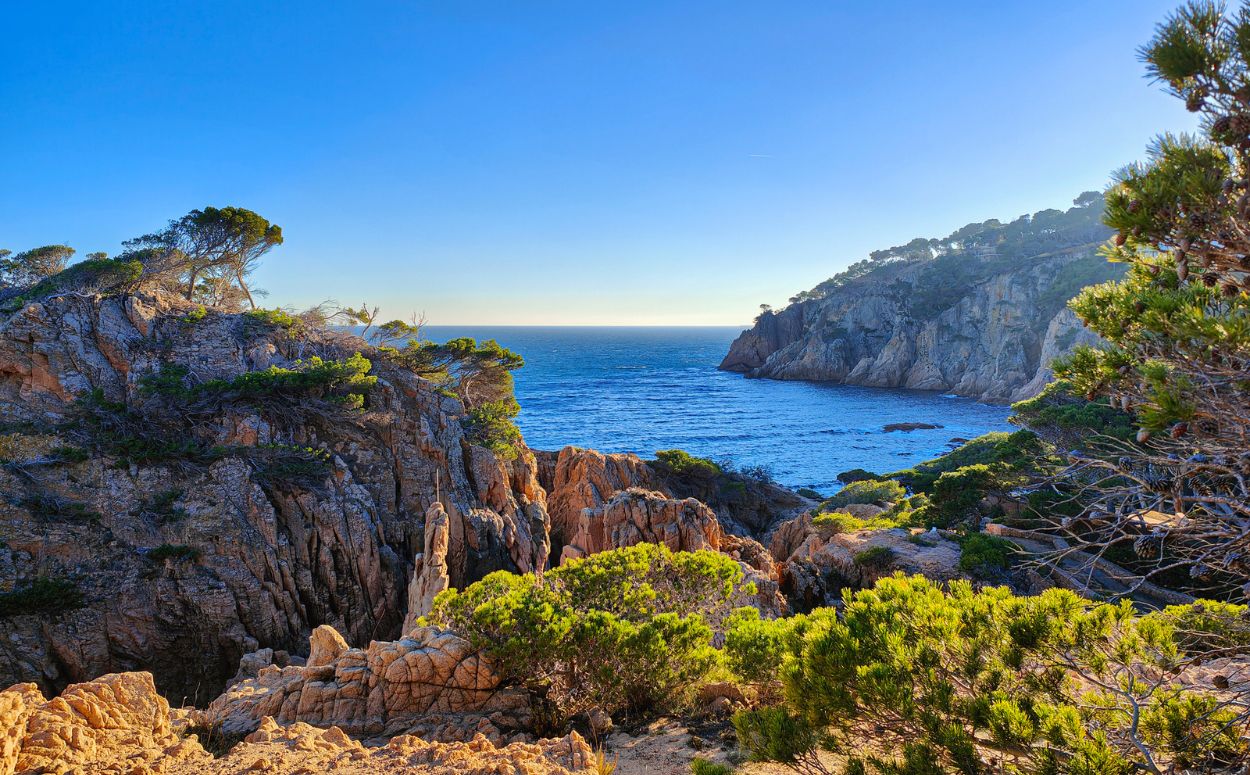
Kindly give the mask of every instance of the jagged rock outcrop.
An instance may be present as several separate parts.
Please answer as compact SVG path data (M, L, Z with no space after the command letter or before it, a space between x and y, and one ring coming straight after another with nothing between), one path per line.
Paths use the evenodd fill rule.
M144 668L170 696L203 702L219 691L244 654L265 647L299 653L312 627L329 623L353 644L400 635L415 555L424 548L426 511L439 501L448 515L446 573L458 587L497 569L532 571L549 557L545 493L537 482L535 458L526 451L508 463L468 443L458 421L459 404L407 370L375 356L371 373L379 378L361 412L328 416L237 404L196 424L215 446L212 459L190 462L133 454L130 461L108 454L58 456L34 453L0 472L0 565L18 588L40 577L75 580L84 606L59 613L0 617L0 685L30 680L52 689L109 672ZM93 390L104 400L134 408L143 406L142 379L172 366L184 368L198 380L225 379L310 357L343 358L362 348L360 340L328 332L298 331L245 315L217 313L187 323L190 305L169 295L94 297L62 296L28 304L0 319L0 415L26 433L72 448L74 401ZM327 458L323 474L285 479L245 453L257 445L318 449Z
M517 730L528 723L529 699L523 692L504 687L488 662L467 641L444 629L419 626L397 641L371 641L366 648L349 648L325 625L314 632L308 665L263 668L256 678L233 685L201 714L208 723L221 725L226 732L251 732L268 716L283 724L302 722L322 727L336 726L352 734L392 736L417 729L436 739L468 740L480 733L502 741L502 730Z
M637 488L632 488L617 494L599 509L582 509L577 531L565 549L561 559L583 557L607 550L631 546L641 543L663 544L673 551L719 550L723 534L714 512L704 504L692 498L679 500L668 498L664 494Z
M91 682L69 686L60 696L38 704L25 720L19 754L13 772L60 774L74 772L131 773L163 759L204 764L213 758L194 741L187 740L174 732L169 705L156 691L151 675L147 673L107 674Z
M631 488L617 494L600 508L584 508L579 519L577 532L570 543L564 547L561 561L593 555L599 552L647 543L663 544L673 551L720 551L739 561L747 581L755 584L757 592L753 603L766 613L776 615L786 611L785 599L780 593L777 567L767 549L752 538L724 534L715 513L706 505L694 498L678 499L670 498L661 493L638 488Z
M658 489L659 479L646 463L635 454L608 454L570 446L562 449L557 453L539 452L539 478L548 495L547 506L551 522L553 544L559 548L571 542L578 533L583 510L599 508L620 492L633 488Z
M435 598L439 593L450 588L450 578L447 567L448 539L448 518L441 505L436 503L426 512L424 552L415 559L413 575L408 588L408 610L403 629L405 633L413 629L419 618L430 612Z
M729 472L710 478L676 475L633 454L610 454L569 446L555 452L536 452L539 482L547 493L547 504L552 526L552 545L557 557L565 544L572 542L578 531L583 510L600 508L619 493L632 488L658 492L675 499L695 498L711 508L725 533L760 539L774 527L816 503L785 488L762 479Z
M878 253L793 300L781 311L766 311L733 343L719 368L762 378L830 381L856 385L942 391L994 402L1016 401L1036 394L1049 377L1049 365L1053 358L1094 337L1084 333L1064 304L1084 286L1121 276L1123 267L1105 262L1096 249L1111 233L1098 222L1102 199L1093 194L1065 213L1050 210L1006 225L996 221L970 225L943 240L921 240Z
M960 548L957 542L935 531L914 535L911 530L901 528L828 533L815 526L809 514L781 525L772 537L770 552L777 560L777 576L781 591L802 610L835 604L842 589L869 587L882 576L897 571L942 581L966 577L959 567ZM865 561L871 549L878 553L871 563Z
M15 686L0 693L0 775L89 773L96 775L233 775L260 773L272 775L307 775L316 771L363 775L483 775L501 773L536 775L588 775L593 753L589 745L575 732L563 738L498 744L479 734L456 742L428 741L412 735L399 735L376 747L366 746L337 727L319 728L300 721L283 726L270 717L261 718L250 735L219 759L204 749L200 736L221 733L193 727L157 693L150 673L107 674L93 681L68 687L60 696L46 701L33 685Z

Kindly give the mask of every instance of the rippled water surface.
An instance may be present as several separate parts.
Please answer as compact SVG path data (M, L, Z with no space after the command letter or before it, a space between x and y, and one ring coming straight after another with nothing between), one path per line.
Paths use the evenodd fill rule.
M943 453L953 437L969 438L993 430L1007 429L1008 409L926 392L862 388L827 384L745 379L740 375L715 370L738 328L431 327L425 333L437 342L460 335L494 339L525 356L526 366L516 373L516 392L522 408L518 421L528 444L535 449L556 449L569 444L612 452L631 452L651 457L656 450L674 448L741 465L765 465L783 484L834 491L838 473L858 466L878 473L904 468ZM940 429L885 433L881 426L901 422L924 422L943 425Z

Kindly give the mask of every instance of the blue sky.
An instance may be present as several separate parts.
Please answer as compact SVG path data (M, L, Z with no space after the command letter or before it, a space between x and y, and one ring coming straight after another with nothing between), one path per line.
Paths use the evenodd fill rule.
M282 226L287 237L256 277L274 305L370 301L392 318L423 310L432 324L744 324L764 302L779 304L871 251L922 236L942 236L965 223L1067 205L1081 191L1103 187L1110 171L1141 156L1152 135L1194 125L1182 106L1146 81L1135 52L1175 3L1138 0L1023 2L543 2L9 2L0 11L6 42L0 53L0 246L16 250L53 242L116 253L121 241L206 204L248 206Z

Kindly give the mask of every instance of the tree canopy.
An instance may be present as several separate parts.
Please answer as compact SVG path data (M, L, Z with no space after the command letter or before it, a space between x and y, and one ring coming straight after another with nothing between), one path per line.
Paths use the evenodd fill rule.
M164 230L129 240L124 244L132 251L138 251L148 265L177 275L186 298L214 306L232 306L238 293L253 310L256 306L248 281L263 256L283 241L282 228L250 210L233 206L221 208L211 207L195 210L171 222Z
M74 248L64 245L48 245L14 254L6 250L0 251L0 286L23 288L32 286L63 271L75 252Z

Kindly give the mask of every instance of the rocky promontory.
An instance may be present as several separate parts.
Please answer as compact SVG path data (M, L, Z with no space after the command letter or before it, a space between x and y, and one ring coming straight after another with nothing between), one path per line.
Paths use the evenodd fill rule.
M782 310L767 309L734 341L719 368L761 378L824 381L855 385L940 391L992 402L1016 401L1037 394L1050 377L1049 362L1080 344L1095 341L1065 305L1084 286L1119 277L1123 270L1099 256L1098 248L1111 234L1100 222L1102 196L1085 193L1068 212L1046 211L1006 224L995 221L969 225L942 240L917 239L906 245L876 252L839 275L797 296Z

